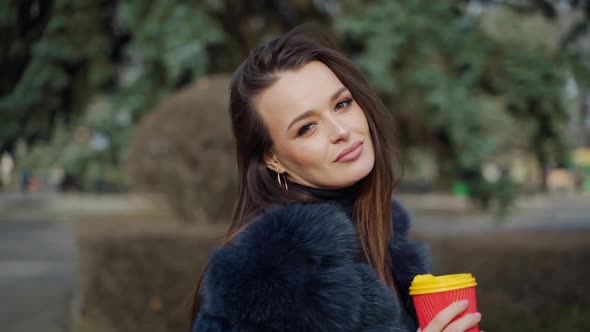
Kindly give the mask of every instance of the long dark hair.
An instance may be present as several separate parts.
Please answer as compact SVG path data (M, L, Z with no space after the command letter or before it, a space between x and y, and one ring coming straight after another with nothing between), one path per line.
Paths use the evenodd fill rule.
M314 27L301 26L254 49L234 73L230 86L230 111L233 133L236 143L238 171L238 193L231 225L224 239L225 245L230 245L233 239L260 214L270 207L297 202L309 202L315 199L303 191L282 189L277 180L277 174L267 168L263 155L271 149L273 143L261 117L255 108L254 98L277 81L281 72L296 70L313 61L319 61L331 69L348 90L363 110L367 119L375 152L375 162L373 170L362 180L353 214L364 256L383 282L395 292L388 246L393 234L391 208L392 194L398 180L399 150L396 144L396 131L389 113L380 99L370 87L364 76L347 57L333 48L329 40ZM201 275L194 297L191 316L191 323L199 312L201 299L200 288L203 275Z

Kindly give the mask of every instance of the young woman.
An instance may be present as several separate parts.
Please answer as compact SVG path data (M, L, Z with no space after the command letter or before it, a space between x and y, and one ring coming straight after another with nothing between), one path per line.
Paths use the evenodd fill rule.
M414 275L428 272L427 254L421 245L406 239L409 226L408 216L399 203L391 201L397 178L396 164L399 160L392 123L387 111L360 72L347 57L309 35L306 29L296 29L254 49L234 74L230 88L230 112L236 144L239 175L238 194L232 224L228 232L225 245L213 255L197 289L191 319L191 331L415 331L419 328L408 290ZM467 305L458 301L443 311L423 332L463 331L479 322L480 314L468 315L451 322Z

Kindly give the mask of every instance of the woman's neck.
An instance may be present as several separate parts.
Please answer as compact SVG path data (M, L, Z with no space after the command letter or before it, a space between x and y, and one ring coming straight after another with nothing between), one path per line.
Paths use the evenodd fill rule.
M360 185L360 181L347 187L336 189L330 189L316 188L291 182L288 187L304 191L310 194L319 200L333 202L339 205L348 216L352 219L352 215L355 203L358 196Z
M314 187L308 186L293 182L289 182L289 186L304 190L312 194L318 198L330 200L330 199L349 198L353 197L356 199L360 185L360 181L354 184L346 187L335 189L316 188Z

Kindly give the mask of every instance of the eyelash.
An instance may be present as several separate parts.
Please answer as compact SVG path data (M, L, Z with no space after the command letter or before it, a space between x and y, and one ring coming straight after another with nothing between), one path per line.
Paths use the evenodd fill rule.
M303 136L304 135L310 130L311 130L310 126L314 125L314 123L308 123L299 129L297 133L297 137Z
M339 110L343 108L347 108L352 104L353 100L351 98L347 98L340 101L336 104L336 110ZM308 123L300 128L297 133L297 137L303 136L304 135L310 130L311 130L310 126L315 125L314 123ZM342 105L342 104L347 104L343 106Z
M341 108L346 108L350 106L352 104L353 100L351 98L347 98L341 101L336 104L336 105L338 109L338 106L344 103L346 103L346 106L341 106Z

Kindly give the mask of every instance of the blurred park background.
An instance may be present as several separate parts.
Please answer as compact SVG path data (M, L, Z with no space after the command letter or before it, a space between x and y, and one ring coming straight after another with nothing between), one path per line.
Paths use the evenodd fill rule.
M273 0L129 1L109 0L5 0L0 2L0 237L0 319L3 331L187 331L186 313L194 285L212 249L218 246L232 210L237 176L227 108L227 78L254 46L299 24L316 21L360 67L391 110L399 126L405 166L404 178L396 194L414 216L413 236L430 244L435 274L471 272L478 278L483 331L590 331L590 136L590 0Z

